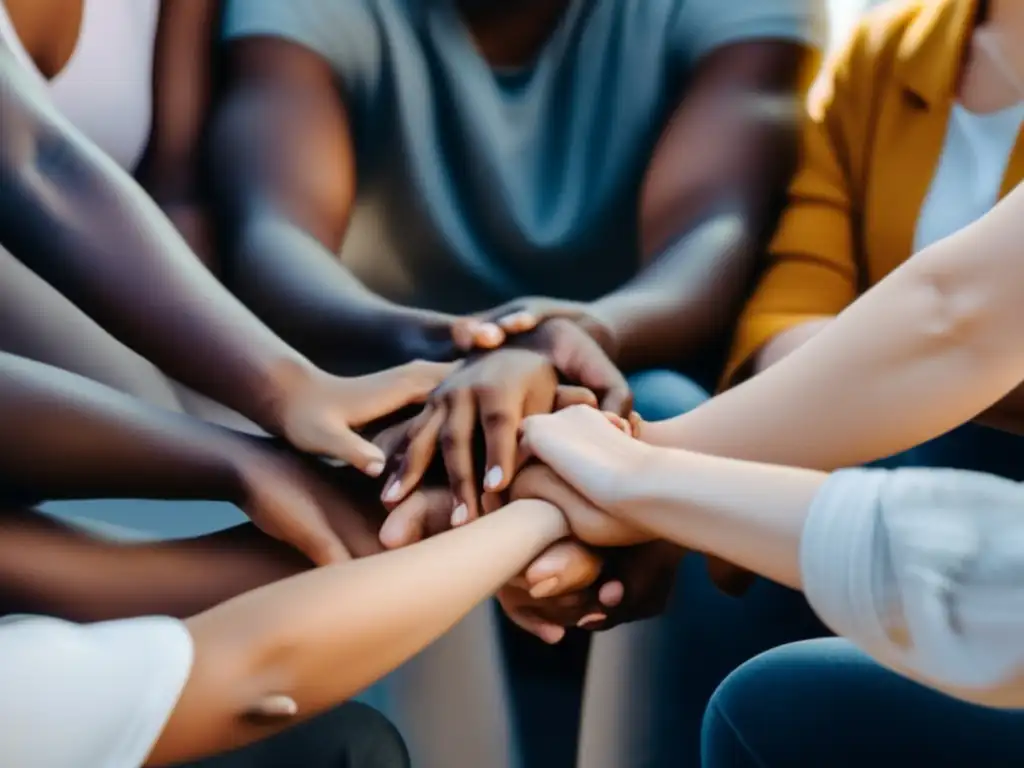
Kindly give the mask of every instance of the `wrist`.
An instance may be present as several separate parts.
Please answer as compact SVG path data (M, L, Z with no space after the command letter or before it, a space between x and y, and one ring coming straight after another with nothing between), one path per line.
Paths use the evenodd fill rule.
M606 311L601 301L583 305L583 309L577 323L582 328L598 343L611 361L617 363L620 349L620 340L616 326L609 313Z
M268 366L262 376L262 384L260 395L257 399L257 413L242 415L249 416L259 426L272 435L279 436L284 435L290 409L322 372L312 362L299 356L277 359Z
M452 362L462 357L462 353L456 346L453 334L453 329L456 318L447 314L423 310L406 309L396 316L389 325L385 343L393 344L396 359L393 364L399 364L414 360L423 360L431 362Z

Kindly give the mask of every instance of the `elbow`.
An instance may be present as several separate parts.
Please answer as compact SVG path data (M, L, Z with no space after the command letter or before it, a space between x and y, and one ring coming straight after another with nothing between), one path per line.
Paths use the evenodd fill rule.
M927 348L957 351L972 356L985 356L992 350L992 341L998 338L999 317L998 304L991 290L974 276L961 275L959 270L930 269L921 271L915 278L913 290L908 298L909 303L917 308L915 315L920 318L917 329Z

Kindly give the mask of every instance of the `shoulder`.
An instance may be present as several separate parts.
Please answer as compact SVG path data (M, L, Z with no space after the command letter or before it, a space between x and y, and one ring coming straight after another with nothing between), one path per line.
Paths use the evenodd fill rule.
M311 49L337 66L367 46L375 34L376 24L372 0L231 0L226 0L222 25L222 38L228 41L257 37L269 37L285 39Z

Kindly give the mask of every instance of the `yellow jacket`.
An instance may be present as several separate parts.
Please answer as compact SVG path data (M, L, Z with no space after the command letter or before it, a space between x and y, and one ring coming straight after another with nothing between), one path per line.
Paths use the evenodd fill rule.
M838 314L868 287L877 282L911 256L918 217L940 158L964 57L977 17L979 0L910 0L884 5L864 17L847 47L831 60L810 95L807 122L803 132L800 165L789 189L787 204L769 251L767 269L741 318L725 374L725 384L734 383L764 344L781 332L807 321ZM1018 138L1002 186L1001 197L1024 178L1024 143Z

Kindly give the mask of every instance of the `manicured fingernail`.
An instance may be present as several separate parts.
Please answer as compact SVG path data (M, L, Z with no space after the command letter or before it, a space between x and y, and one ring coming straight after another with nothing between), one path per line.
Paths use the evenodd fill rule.
M594 613L583 617L577 624L577 627L583 629L601 623L607 619L607 615L600 613Z
M501 468L497 466L494 466L486 473L484 482L487 490L496 490L503 480L503 472Z
M557 577L552 577L542 581L530 589L529 593L534 599L539 599L547 597L554 593L559 585L559 581Z
M451 518L451 524L456 527L465 524L468 520L468 507L464 504L459 504L453 511Z
M366 468L366 474L372 477L378 477L384 470L386 464L382 461L371 461Z
M566 633L564 628L553 626L544 626L539 631L542 639L549 644L553 645L559 643L564 637Z
M401 483L396 479L390 479L382 498L386 502L395 502L400 498L401 492Z
M503 317L500 322L503 327L510 327L514 328L531 325L534 321L533 314L525 311L519 311Z

